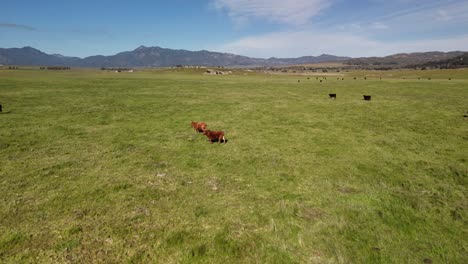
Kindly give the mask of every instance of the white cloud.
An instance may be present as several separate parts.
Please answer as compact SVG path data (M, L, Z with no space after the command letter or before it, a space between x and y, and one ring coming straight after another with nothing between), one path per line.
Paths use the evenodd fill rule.
M292 32L280 32L267 34L259 36L246 37L227 44L217 49L220 51L249 56L265 58L272 57L296 57L310 55L319 55L323 53L337 55L357 57L364 56L384 56L396 53L407 52L440 51L467 50L468 44L468 35L447 38L433 39L423 39L416 41L405 41L387 42L374 40L366 36L361 36L346 32L337 32L333 33L310 31L296 31Z
M369 23L370 22L363 23L359 23L355 22L355 23L342 24L335 26L332 30L334 31L339 30L337 31L342 31L353 32L353 34L366 32L372 30L379 30L390 29L388 28L390 27L383 23L379 22L375 22Z
M255 57L295 57L307 55L319 55L323 53L355 57L364 56L382 56L405 52L468 50L468 32L460 27L468 23L468 1L442 3L437 1L429 2L424 5L416 5L417 0L397 0L408 1L411 8L403 8L375 16L366 16L366 10L361 14L357 14L354 20L345 19L337 24L325 22L320 28L318 23L313 27L307 22L331 1L299 1L255 0L251 1L213 0L219 8L227 10L231 17L243 19L244 22L253 17L262 18L284 23L296 25L306 25L300 30L296 27L283 31L243 37L221 46L216 50ZM309 10L302 14L301 10ZM362 21L356 20L362 16ZM312 7L306 8L309 3Z
M231 18L237 23L244 23L249 19L254 18L265 19L269 21L292 25L303 25L309 22L312 17L317 15L322 10L329 6L330 0L213 0L214 6L220 10L226 11Z
M255 57L260 57L264 58L273 57L295 57L309 55L317 55L324 53L343 55L347 55L351 53L358 53L362 46L375 48L379 43L348 33L326 33L307 31L296 31L294 32L281 32L266 34L261 36L247 37L227 44L220 48L220 50L227 52Z
M445 29L448 31L455 26L460 25L468 24L468 1L445 3L441 1L428 6L416 7L412 9L403 9L397 12L378 18L378 21L393 29L407 32L411 31L417 33L427 31L429 28L432 32L437 29Z
M437 51L467 51L468 47L468 35L464 35L460 36L450 37L445 38L431 39L423 39L415 41L404 41L393 43L384 43L383 50L387 50L391 53L404 52L414 52Z
M377 29L379 30L384 29L388 29L389 27L387 25L380 22L373 22L375 23L371 23L369 27L372 29Z

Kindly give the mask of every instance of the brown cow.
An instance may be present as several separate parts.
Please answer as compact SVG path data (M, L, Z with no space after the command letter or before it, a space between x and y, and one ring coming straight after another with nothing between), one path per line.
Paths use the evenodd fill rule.
M207 126L206 123L202 122L195 122L191 121L191 125L195 130L196 132L200 133L205 131Z
M224 142L225 144L227 141L224 136L224 132L222 131L216 131L206 130L202 133L207 136L211 144L216 141L220 143Z

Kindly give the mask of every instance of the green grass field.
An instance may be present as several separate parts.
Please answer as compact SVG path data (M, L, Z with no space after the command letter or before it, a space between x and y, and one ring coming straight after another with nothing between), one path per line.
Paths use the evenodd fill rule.
M87 70L57 71L22 70L0 70L0 101L4 112L0 116L0 263L468 263L468 117L468 70L363 72L341 73L344 81L329 76L321 83L313 77L260 74L238 70L232 75L208 76L196 71L159 70L124 73ZM210 144L202 134L196 134L190 126L190 120L207 122L209 129L225 131L228 144ZM372 102L362 101L362 94L372 94ZM337 93L337 100L328 100L328 93Z

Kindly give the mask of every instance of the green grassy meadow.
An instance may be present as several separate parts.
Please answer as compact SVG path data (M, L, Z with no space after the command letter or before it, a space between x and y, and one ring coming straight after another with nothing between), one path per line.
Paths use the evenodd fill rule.
M468 70L361 72L340 73L340 81L331 75L321 83L313 76L270 75L236 70L233 75L209 76L195 70L150 70L131 73L118 73L95 70L45 71L31 70L0 70L0 101L4 112L0 116L0 263L468 263L468 118L464 117L468 110ZM209 130L224 130L228 144L212 144L190 127L190 120L207 122ZM362 101L362 94L372 94L372 102ZM330 100L327 93L337 93L337 100Z

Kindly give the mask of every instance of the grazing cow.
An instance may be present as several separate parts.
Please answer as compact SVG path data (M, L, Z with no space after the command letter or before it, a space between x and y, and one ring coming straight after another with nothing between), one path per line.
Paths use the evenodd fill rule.
M0 112L2 112L2 105L0 103Z
M336 100L336 94L329 94L329 97L330 99L333 98Z
M205 131L207 126L206 123L202 122L193 122L192 120L191 125L195 130L196 132L200 133Z
M206 130L203 132L204 136L205 134L212 145L213 142L217 142L222 143L222 142L226 143L227 141L224 136L224 132L222 131L216 131Z
M364 100L369 101L371 100L371 96L369 95L363 95L364 99Z

